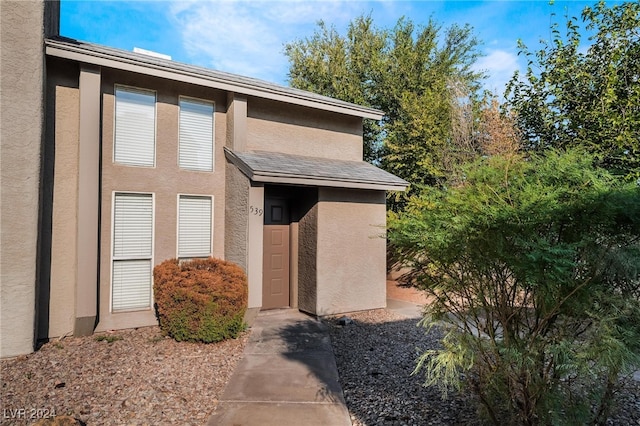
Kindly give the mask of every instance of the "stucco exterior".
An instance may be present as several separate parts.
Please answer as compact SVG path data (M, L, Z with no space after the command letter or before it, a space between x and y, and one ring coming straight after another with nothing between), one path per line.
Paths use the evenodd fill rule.
M231 164L226 164L226 188L225 211L225 229L226 233L225 244L225 255L226 259L239 265L246 271L248 266L248 242L249 234L248 223L250 180Z
M148 269L178 255L180 196L211 198L211 224L206 213L202 235L213 256L235 262L247 272L249 289L248 306L253 313L265 306L268 271L266 224L284 227L288 236L285 269L287 290L278 303L320 316L385 306L385 190L402 190L407 183L362 161L362 119L381 119L382 112L303 91L133 53L56 37L46 24L55 21L57 2L2 2L2 278L1 357L31 352L36 340L158 324L150 295ZM119 194L145 195L145 239L145 278L129 273L130 281L118 280L122 292L144 285L142 303L115 306L112 270L128 260L116 259L114 229L115 201ZM119 88L146 91L146 101L153 109L153 161L146 166L128 165L115 160L116 93ZM213 170L195 171L180 166L180 99L203 101L213 106ZM279 218L264 211L275 202L287 214ZM200 227L202 218L192 222Z
M298 306L300 310L310 313L315 314L317 310L317 296L318 270L317 266L318 246L317 240L318 236L318 221L319 207L317 203L300 219L298 227L300 245L298 257Z
M78 198L79 176L78 169L79 147L79 123L80 105L78 81L71 78L52 78L48 80L54 93L53 98L49 100L55 111L55 149L54 168L56 172L53 184L53 196L51 250L53 260L50 267L49 320L47 336L61 336L73 334L75 325L76 281L78 262L78 231L77 227L78 215Z
M154 310L112 313L110 306L111 256L113 197L115 192L126 192L154 194L154 237L153 264L157 265L164 260L177 257L176 231L177 227L177 201L179 195L200 195L213 197L213 257L224 258L225 232L225 162L222 150L226 139L226 97L224 93L155 79L142 78L134 74L103 71L102 86L103 97L102 138L102 183L101 242L100 289L100 318L97 330L104 330L157 324ZM114 93L116 85L151 90L156 92L156 150L154 167L134 167L119 165L113 161L114 121L115 102ZM178 103L181 96L206 100L214 102L214 172L202 172L183 170L178 165Z
M1 213L0 242L0 357L8 357L31 352L34 346L38 270L40 211L40 183L45 110L44 101L45 62L43 41L44 37L56 34L58 30L59 3L4 1L0 3L1 101L1 184L0 209Z
M319 111L304 107L287 105L283 103L257 99L252 99L248 113L247 126L247 141L246 150L261 151L273 151L291 154L322 158L329 158L351 160L362 160L363 153L362 132L362 119L358 117L346 117L330 112Z
M384 192L340 189L320 188L317 217L316 302L314 314L325 315L386 307L386 265L384 261L386 254L386 212Z

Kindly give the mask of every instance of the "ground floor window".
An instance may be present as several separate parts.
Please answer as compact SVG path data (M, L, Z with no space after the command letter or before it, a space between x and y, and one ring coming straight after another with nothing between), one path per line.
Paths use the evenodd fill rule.
M152 300L152 270L153 248L153 225L154 211L152 194L124 193L114 193L113 220L112 285L112 311L138 310L151 308Z
M211 196L178 195L178 258L184 259L208 257L212 255L212 207L213 201Z

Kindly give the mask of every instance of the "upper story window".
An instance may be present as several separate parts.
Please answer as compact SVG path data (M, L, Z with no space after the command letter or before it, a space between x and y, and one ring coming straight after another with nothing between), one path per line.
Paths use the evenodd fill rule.
M115 115L114 162L123 165L153 167L155 163L155 153L156 113L155 109L156 99L155 92L125 87L115 87Z
M181 98L180 103L179 132L179 167L183 169L199 171L213 171L214 145L213 129L214 125L213 117L214 107L213 103L193 99Z

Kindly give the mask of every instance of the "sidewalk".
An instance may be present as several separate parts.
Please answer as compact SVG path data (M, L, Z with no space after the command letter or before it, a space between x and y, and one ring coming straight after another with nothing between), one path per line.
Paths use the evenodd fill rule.
M337 368L327 328L319 321L296 310L281 310L260 312L252 326L252 332L243 357L233 374L219 402L216 410L207 423L208 426L277 426L299 424L311 426L351 426L350 418L338 380Z
M278 426L300 424L307 426L351 426L350 416L346 406L339 380L335 359L327 327L319 320L293 309L259 312L251 328L251 334L242 359L236 368L219 402L215 412L209 419L207 426ZM415 303L388 298L386 308L406 317L417 319L421 317L421 307Z
M398 314L408 318L413 318L418 319L422 318L422 306L415 303L405 301L397 299L387 298L387 309Z

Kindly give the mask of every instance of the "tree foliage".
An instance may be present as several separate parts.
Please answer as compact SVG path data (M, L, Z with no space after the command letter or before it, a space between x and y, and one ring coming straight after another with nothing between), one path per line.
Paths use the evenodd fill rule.
M539 150L550 147L563 148L582 146L595 155L600 164L615 173L640 178L640 3L629 2L607 7L603 1L591 8L586 8L582 14L586 30L594 32L586 52L580 30L575 18L567 19L564 38L555 24L552 28L553 40L534 53L521 43L521 53L529 59L527 71L523 76L516 74L507 88L508 104L517 114L519 126L532 149Z
M289 81L291 86L382 110L386 114L381 123L366 119L364 126L364 154L366 160L376 164L416 185L432 184L445 177L445 170L442 164L442 149L451 139L451 106L448 82L453 79L469 87L474 92L479 75L470 70L478 54L477 49L478 43L470 27L453 25L445 30L431 19L425 27L417 27L410 19L400 19L392 30L374 27L371 17L362 16L351 22L345 37L321 21L312 37L286 44L285 51L290 60Z
M451 103L452 134L450 142L443 148L442 155L444 169L447 175L446 186L456 186L463 182L465 178L464 166L484 156L503 155L512 155L521 151L523 146L522 136L516 125L516 121L513 113L501 111L499 103L495 97L488 93L480 102L474 102L464 86L451 82L449 86L452 92Z
M428 188L401 213L391 215L389 237L401 260L413 268L412 279L436 301L427 307L424 325L442 325L446 331L442 349L425 353L420 362L428 382L448 386L467 386L478 398L488 418L496 424L586 424L606 419L619 374L633 372L640 364L640 186L623 183L603 169L593 167L593 157L579 149L564 153L551 150L542 155L501 154L488 157L466 168L464 184L448 189Z

